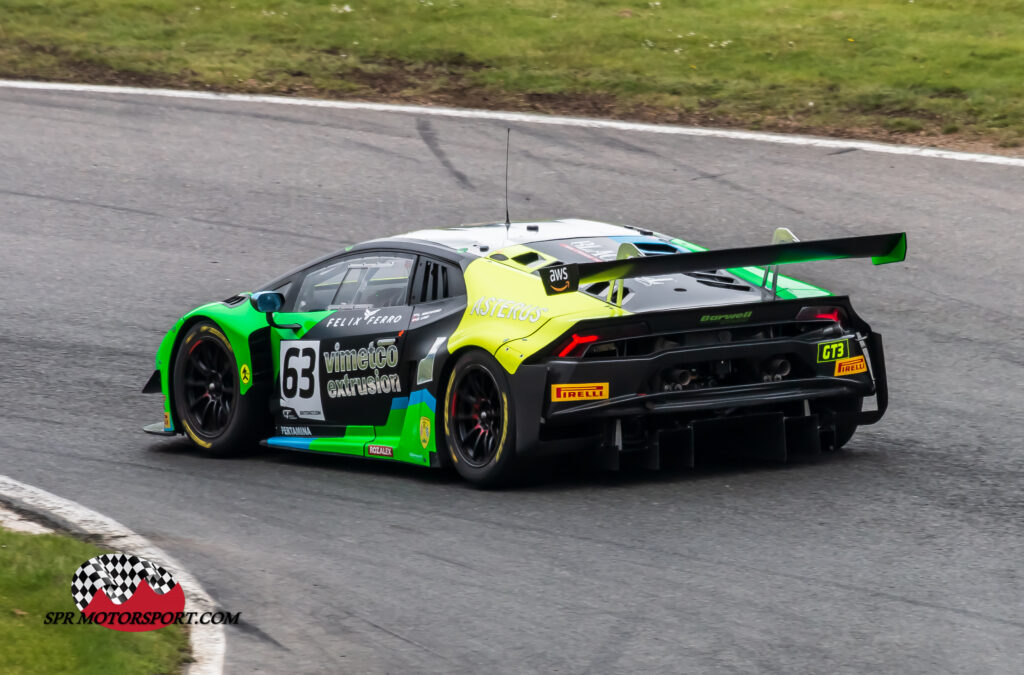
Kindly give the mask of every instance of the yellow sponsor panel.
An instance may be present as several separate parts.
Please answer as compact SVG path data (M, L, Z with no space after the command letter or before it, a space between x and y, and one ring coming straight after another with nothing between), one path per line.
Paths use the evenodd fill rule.
M836 377L856 374L866 372L867 368L866 361L862 355L857 357L838 360L835 363L835 375Z
M551 402L561 402L609 399L609 383L576 383L574 384L559 384L551 385Z

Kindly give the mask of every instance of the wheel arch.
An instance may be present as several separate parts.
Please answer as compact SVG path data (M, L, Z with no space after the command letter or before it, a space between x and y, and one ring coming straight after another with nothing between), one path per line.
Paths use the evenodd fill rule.
M447 396L448 381L457 363L464 354L477 351L490 354L487 350L479 346L470 344L461 346L453 352L448 354L440 366L436 379L436 396L437 406L434 414L436 453L442 467L451 467L452 465L447 439L447 431L446 426L443 422Z
M175 431L182 431L180 416L175 405L173 391L174 364L183 341L189 330L195 325L204 321L212 323L223 333L230 346L238 368L247 367L250 373L250 381L240 385L241 395L248 395L259 384L271 384L274 376L272 360L270 356L270 330L266 323L245 325L245 321L239 321L237 307L227 307L220 303L199 308L188 314L175 327L169 347L161 350L163 357L163 370L166 380L165 398ZM258 391L268 391L270 387L259 387Z

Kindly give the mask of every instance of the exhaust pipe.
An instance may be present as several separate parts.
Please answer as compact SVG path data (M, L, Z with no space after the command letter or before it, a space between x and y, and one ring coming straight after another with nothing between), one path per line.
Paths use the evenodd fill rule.
M763 380L765 382L774 381L778 382L790 374L792 368L790 363L787 359L781 358L774 358L767 362L762 368Z
M684 388L690 385L694 379L694 375L692 371L684 369L681 369L674 374L677 383Z

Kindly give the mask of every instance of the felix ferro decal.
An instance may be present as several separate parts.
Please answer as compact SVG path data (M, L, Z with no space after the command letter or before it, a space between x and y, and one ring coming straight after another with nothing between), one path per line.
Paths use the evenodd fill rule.
M48 625L92 624L123 632L138 632L156 630L171 624L237 624L241 613L215 612L186 612L184 591L166 569L138 556L121 553L108 553L89 559L75 570L71 583L71 595L79 612L76 622L75 612L65 611L47 612L43 624Z
M329 328L362 326L389 325L401 323L403 318L401 314L380 314L381 308L376 309L363 309L363 316L353 315L339 316L335 315L325 320L323 325ZM338 309L338 307L332 306L327 309Z
M335 398L394 393L401 392L400 378L397 373L381 373L385 369L395 369L399 361L399 352L392 340L381 340L377 342L371 341L366 348L342 350L339 343L335 344L335 350L323 354L326 371L329 375L345 373L344 377L337 379L328 379L326 385L328 397ZM372 374L351 376L347 373L359 373L372 370Z
M470 309L470 314L505 319L510 319L535 323L540 320L544 312L549 311L545 308L495 297L480 297Z

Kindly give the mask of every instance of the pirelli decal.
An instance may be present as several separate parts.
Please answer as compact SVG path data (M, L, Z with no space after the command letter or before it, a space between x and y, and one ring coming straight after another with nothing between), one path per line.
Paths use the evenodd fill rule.
M843 359L835 361L835 377L852 375L862 373L867 371L867 367L864 355L851 358Z
M551 385L551 402L563 402L609 399L609 383L589 383L559 384Z

